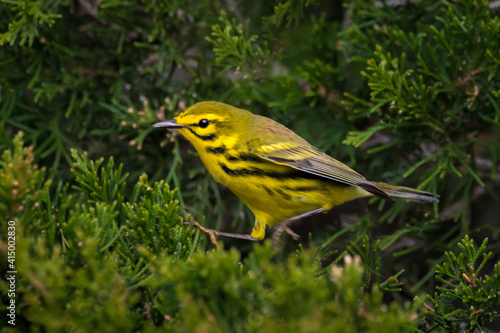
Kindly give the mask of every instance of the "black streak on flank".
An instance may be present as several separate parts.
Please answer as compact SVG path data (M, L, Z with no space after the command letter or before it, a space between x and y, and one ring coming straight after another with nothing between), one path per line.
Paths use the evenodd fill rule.
M258 157L257 156L253 154L242 153L236 156L232 155L225 155L226 160L230 162L243 161L254 161L258 159Z
M302 186L304 187L300 187L294 188L286 187L286 189L292 191L309 192L317 191L318 189L318 187L314 186Z
M273 172L265 171L261 169L257 168L247 169L231 169L222 163L218 163L221 168L227 175L236 177L257 176L264 177L268 177L276 179L321 179L321 177L303 172L292 170L288 172Z
M350 185L327 178L323 177L319 175L309 173L290 168L290 171L286 172L267 171L254 167L250 169L232 169L223 163L218 163L221 168L227 175L235 177L245 177L252 176L263 177L267 177L280 180L293 179L316 179L321 181L334 183L337 186L343 186L347 187L353 185ZM313 191L315 187L300 187L291 190L300 191Z
M226 174L230 176L266 176L274 178L283 178L287 176L284 174L277 173L267 172L261 169L253 168L252 170L246 169L234 169L234 170L229 168L224 164L223 163L219 163L219 165Z
M270 196L274 195L273 191L269 188L267 186L263 186L264 190L270 195L272 195Z
M276 189L276 192L280 195L286 200L290 200L292 199L290 195L286 194L285 192L280 189Z
M239 159L240 159L244 161L253 161L257 159L257 156L253 154L249 154L243 153L239 155Z
M212 154L224 154L226 151L226 147L223 145L219 147L206 147L206 152Z
M215 139L216 137L216 135L215 134L211 134L207 136L203 136L199 135L194 131L191 128L187 127L186 128L197 137L204 141L211 141Z

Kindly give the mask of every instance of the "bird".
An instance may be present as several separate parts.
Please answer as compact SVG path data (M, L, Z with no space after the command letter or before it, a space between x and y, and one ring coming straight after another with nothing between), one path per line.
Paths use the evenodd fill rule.
M224 232L206 228L196 223L197 227L210 235L212 242L216 242L216 235L257 241L265 238L266 226L276 228L275 236L280 234L283 230L296 239L300 237L289 228L290 224L309 216L328 211L334 207L358 198L373 196L391 200L395 197L403 198L422 203L434 203L439 201L436 194L401 186L395 186L380 182L370 181L346 165L326 154L283 125L271 119L224 103L213 101L207 101L194 104L172 120L163 121L153 124L157 128L164 128L176 130L194 146L205 166L217 182L228 188L245 203L254 215L255 221L251 234L240 234Z

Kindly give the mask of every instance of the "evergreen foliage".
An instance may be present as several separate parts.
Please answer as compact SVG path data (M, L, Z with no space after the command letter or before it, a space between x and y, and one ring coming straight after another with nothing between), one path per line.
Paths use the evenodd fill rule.
M500 270L499 263L495 264L493 271L494 275L481 277L480 273L491 256L491 252L485 253L487 238L479 248L475 247L472 240L467 236L458 244L461 253L457 256L452 252L446 252L446 261L441 265L437 265L436 278L440 285L436 287L437 291L433 296L427 295L433 307L427 306L425 313L429 318L434 320L437 325L449 332L459 332L464 329L473 332L477 330L486 331L485 324L500 316L496 311L499 302ZM458 301L462 306L457 305Z
M0 2L0 246L0 265L3 276L15 266L16 327L8 324L10 280L1 280L1 331L77 332L98 331L177 331L266 332L299 331L374 332L471 332L499 330L500 286L499 158L500 154L500 25L498 1L477 0L363 1L332 2L313 0L248 1L121 1L11 0ZM319 148L356 169L369 179L416 187L441 194L440 203L431 206L367 199L335 208L331 214L293 226L302 237L303 245L289 241L280 253L275 253L267 240L260 244L224 239L215 247L189 225L186 210L209 227L248 234L254 218L232 194L214 182L190 146L174 134L156 130L151 126L202 100L217 100L273 118L287 126ZM10 220L15 223L15 260L9 253Z

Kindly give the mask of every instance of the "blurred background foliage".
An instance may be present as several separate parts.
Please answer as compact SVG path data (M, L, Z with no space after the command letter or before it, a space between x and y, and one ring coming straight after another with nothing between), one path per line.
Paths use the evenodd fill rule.
M500 301L499 243L500 221L498 160L500 156L500 26L498 1L356 1L332 2L316 0L248 1L72 1L0 1L0 189L1 235L6 235L8 219L16 221L18 281L17 300L19 330L55 331L124 330L221 331L317 331L332 327L345 332L386 330L455 332L493 329ZM210 228L248 234L254 217L232 193L214 182L189 144L175 134L151 128L154 122L171 118L196 102L215 99L263 115L286 125L314 145L356 169L369 179L416 187L442 195L440 203L432 206L365 198L333 209L330 214L309 219L293 227L302 237L302 245L287 239L284 250L276 255L268 245L228 239L216 249L184 222L186 210ZM6 271L6 237L1 237L2 271ZM8 283L2 286L2 304L7 304Z

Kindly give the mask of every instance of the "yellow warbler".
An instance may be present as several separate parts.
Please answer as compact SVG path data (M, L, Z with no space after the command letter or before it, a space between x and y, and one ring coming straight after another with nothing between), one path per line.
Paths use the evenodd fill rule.
M370 181L344 164L318 150L288 128L268 118L219 102L203 102L193 105L174 119L157 123L152 126L176 129L193 144L206 167L216 180L231 190L248 206L255 216L255 224L250 236L209 230L213 234L259 241L265 237L265 227L279 225L279 230L285 230L292 235L297 236L287 227L289 223L320 212L325 212L338 205L357 198L375 195L382 198L399 197L425 203L438 202L437 195L419 190Z

